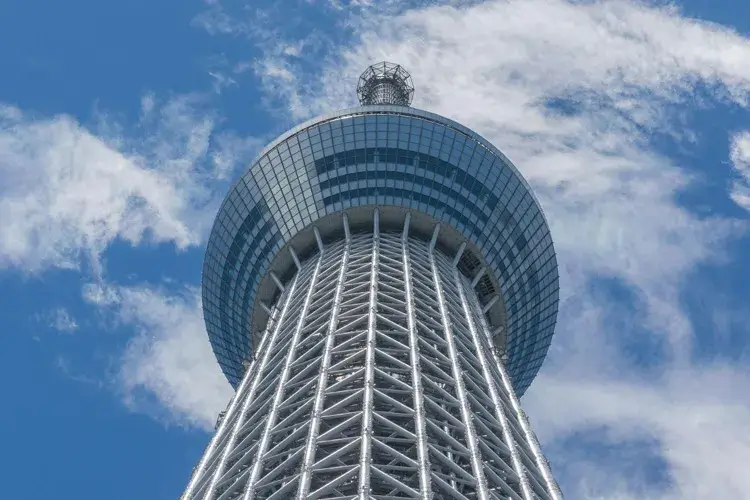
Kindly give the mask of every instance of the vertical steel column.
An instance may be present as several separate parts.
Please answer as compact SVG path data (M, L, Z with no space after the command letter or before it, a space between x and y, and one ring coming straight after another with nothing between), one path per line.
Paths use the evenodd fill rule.
M531 490L525 470L520 458L515 440L513 436L493 377L485 355L485 345L476 328L473 317L464 289L463 281L458 269L454 267L454 279L475 348L477 357L480 363L482 372L489 388L491 398L497 418L501 426L503 438L509 449L513 468L519 476L522 498L526 500L534 500L534 496Z
M264 461L263 455L266 453L271 431L276 423L279 406L284 393L286 383L297 345L299 341L306 317L314 292L323 257L322 252L318 258L310 281L304 303L290 344L289 351L286 355L283 370L280 376L270 411L258 447L257 453L243 498L245 500L254 500L255 489Z
M306 500L309 493L313 467L315 459L317 442L326 389L328 384L331 355L335 339L335 331L338 324L338 315L342 298L343 287L345 282L351 244L351 237L347 215L343 214L343 221L345 236L345 243L335 293L331 316L326 334L327 336L320 366L311 419L301 472L297 496L298 500Z
M376 207L373 214L373 244L372 253L368 323L365 363L364 394L359 480L359 500L367 500L370 495L370 474L372 439L372 434L374 386L374 374L377 313L379 238L379 212Z
M498 365L503 384L506 388L512 405L518 416L518 419L527 442L534 456L534 460L542 475L548 490L553 500L562 500L562 493L557 483L554 479L548 462L542 453L540 445L529 424L528 419L519 402L503 364L498 361L496 354L492 353Z
M259 361L256 357L248 368L227 412L225 418L204 454L189 484L180 500L189 500L193 498L193 494L198 483L204 474L207 463L213 457L216 446L224 437L229 426L233 422L234 413L242 400L242 404L237 421L231 431L229 441L225 446L218 465L212 476L208 491L204 494L204 498L210 498L218 480L222 473L228 456L233 449L237 435L242 426L248 405L251 403L259 382L258 374L263 370L272 350L295 290L299 275L296 274L280 312L276 310L278 314L278 322L275 323L272 334L267 333L262 337L258 352L263 353ZM251 384L248 394L244 394L248 384ZM269 344L267 350L265 345Z
M440 274L435 258L434 248L440 228L439 223L435 228L429 250L429 257L436 294L438 301L442 324L448 346L454 381L466 434L466 439L471 457L472 470L477 484L476 490L477 496L480 500L486 500L490 498L484 473L482 460L479 451L476 432L472 422L472 416L469 406L465 389L462 370L456 349L454 336L451 322L444 297Z
M413 395L418 458L418 469L420 481L420 495L423 500L428 500L432 497L430 473L431 469L427 445L427 435L425 419L425 414L421 367L419 359L419 350L414 307L414 299L411 280L412 280L408 235L411 214L407 213L402 236L402 257L403 261L409 344L412 378Z
M531 428L525 413L522 408L503 363L497 355L494 349L490 349L493 360L497 367L504 387L520 425L525 438L529 447L532 452L534 461L542 475L550 496L554 500L563 500L562 492L553 477L549 464L543 455L538 441ZM490 331L485 320L484 315L480 315L480 320L485 334L491 345L492 339Z

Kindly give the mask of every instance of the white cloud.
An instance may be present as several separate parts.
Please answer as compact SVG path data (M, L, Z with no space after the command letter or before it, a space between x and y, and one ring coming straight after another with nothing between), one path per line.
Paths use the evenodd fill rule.
M731 198L738 205L750 211L750 132L746 131L735 135L732 139L730 156L737 178L731 185Z
M38 117L9 106L0 105L0 268L16 268L29 273L39 273L53 267L73 269L91 265L97 282L105 281L102 255L114 241L123 241L131 245L169 243L179 250L204 243L217 207L225 193L228 179L255 154L261 142L217 129L218 118L207 109L200 95L184 95L163 102L151 93L142 97L138 123L126 129L106 114L99 114L97 124L87 128L68 116ZM171 296L147 287L88 286L83 294L87 302L105 311L113 311L122 322L136 330L120 362L116 386L129 406L183 424L210 428L219 409L225 405L232 392L219 369L209 347L195 289ZM60 331L73 331L79 326L63 307L43 319Z
M560 259L562 296L558 333L542 375L533 385L524 401L563 476L561 481L570 498L750 498L750 485L739 468L750 459L750 443L744 438L750 425L749 383L745 366L721 358L695 362L696 339L711 342L712 331L696 331L681 298L697 266L723 261L726 243L746 231L748 223L720 216L700 217L676 200L681 191L698 185L700 178L654 148L650 140L655 133L684 148L700 133L689 120L694 107L730 103L746 107L750 91L750 40L725 27L688 19L672 6L660 7L633 1L508 0L460 6L433 6L382 17L372 10L366 18L347 20L356 25L355 42L332 53L271 54L257 69L268 87L286 100L290 112L298 118L355 103L356 78L367 65L385 59L403 64L412 74L417 91L414 104L464 122L504 150L533 185L549 218ZM667 486L627 474L622 462L616 468L555 448L579 435L603 429L602 442L615 446L653 439L657 457L666 464ZM736 202L745 203L749 139L743 134L734 138L732 159L740 179L731 193ZM601 285L611 279L621 290ZM312 73L303 61L317 62ZM655 357L653 366L638 357Z
M189 288L176 293L149 287L115 287L90 284L84 287L84 299L113 312L118 320L136 331L118 363L119 369L115 382L127 406L136 411L148 413L168 422L211 429L220 410L226 406L232 395L232 390L221 372L211 351L206 333L200 306L200 296L197 289Z
M216 121L212 115L202 112L200 99L195 96L183 96L160 104L152 94L142 99L141 120L130 135L109 118L103 115L95 131L85 128L69 116L37 117L12 107L0 105L0 268L17 267L30 272L37 272L49 267L76 268L84 261L91 263L97 272L101 253L117 239L136 245L145 240L156 243L169 242L181 249L200 243L211 224L215 206L220 197L214 190L216 177L227 177L228 161L240 155L230 147L241 143L227 141L215 147L212 143Z
M50 317L50 326L60 332L67 333L71 333L77 330L79 326L75 319L71 316L66 309L62 307L58 307L51 312Z
M714 498L745 498L750 490L750 480L744 472L746 463L750 458L750 411L746 396L750 381L747 370L719 365L705 367L676 369L653 380L644 378L636 380L626 376L624 381L604 376L599 381L576 377L560 378L560 373L546 373L535 382L535 397L545 402L535 404L536 427L542 431L542 438L552 441L562 435L585 433L601 428L607 429L607 442L614 445L642 440L655 441L659 446L659 453L669 466L671 486L645 484L626 474L630 464L623 463L619 470L606 470L606 477L596 466L597 456L582 460L583 464L589 466L587 481L576 484L570 494L576 499L588 494L592 498L610 498L612 481L619 482L623 498L703 499ZM552 454L559 459L560 468L569 472L565 457L571 450L552 445ZM645 490L649 492L643 496L634 494ZM574 358L570 362L581 362L581 358Z
M55 360L55 366L65 377L76 382L99 388L103 388L106 386L105 382L98 374L92 375L83 372L76 367L68 356L62 355L58 355Z

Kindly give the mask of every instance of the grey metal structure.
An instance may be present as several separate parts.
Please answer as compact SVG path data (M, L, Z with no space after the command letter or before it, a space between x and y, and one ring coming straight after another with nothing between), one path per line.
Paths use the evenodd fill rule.
M360 76L357 88L357 95L362 105L392 104L409 106L413 100L414 89L411 78L404 68L399 65L385 61L371 66Z
M540 366L550 342L557 310L557 268L547 224L527 184L504 156L476 134L444 118L407 107L414 89L402 67L381 62L365 71L357 91L366 106L309 121L273 142L232 190L217 216L204 265L204 311L211 343L224 372L238 391L217 425L217 431L195 469L181 500L322 499L471 499L558 500L563 497L518 400Z

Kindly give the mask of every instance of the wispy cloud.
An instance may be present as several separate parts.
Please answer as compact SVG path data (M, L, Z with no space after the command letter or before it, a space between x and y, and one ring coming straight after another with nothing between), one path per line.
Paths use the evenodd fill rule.
M748 106L750 82L750 40L725 27L685 18L676 8L623 0L584 2L556 0L515 0L426 7L385 16L368 7L367 17L352 16L341 25L353 27L354 42L325 53L303 52L290 57L275 51L257 70L295 116L301 117L353 104L357 76L370 63L384 59L401 63L411 72L418 90L415 104L470 125L505 151L532 183L549 218L560 259L562 296L560 322L548 362L524 400L571 498L738 498L750 495L750 486L736 466L750 459L750 444L742 438L750 423L750 406L744 396L750 389L745 367L722 355L706 360L695 355L696 341L711 342L713 331L697 331L681 298L699 266L726 261L726 244L746 233L747 222L722 215L700 216L677 199L683 191L699 187L700 177L672 158L663 144L687 149L700 131L690 117L701 106ZM658 480L633 473L621 460L616 466L571 452L571 446L586 446L585 434L618 451L641 442L653 443L638 459L663 461L665 471ZM731 185L731 197L742 205L749 149L745 135L734 137L732 159L740 179Z
M730 156L737 178L732 181L730 196L735 203L749 211L750 211L750 132L746 131L735 135L732 139Z
M567 477L575 474L577 484L571 485L574 498L614 498L616 493L610 485L620 483L621 498L647 498L676 499L745 498L750 490L750 479L742 472L750 454L750 439L746 431L750 426L750 411L746 396L750 378L746 369L720 362L704 366L669 368L661 375L654 377L623 376L619 378L605 375L599 379L571 376L562 370L548 371L536 382L533 409L537 427L551 445L550 449L561 472ZM653 463L648 457L619 455L628 444L644 441L656 443L655 455L667 465L666 478L654 483L636 475L632 471L648 472ZM570 461L570 443L560 437L590 434L600 429L606 430L598 440L611 447L608 457L592 454ZM571 364L583 361L580 357L572 357ZM587 468L586 476L579 475L579 468Z
M65 355L58 355L55 360L55 366L65 377L76 382L100 389L106 388L107 386L106 380L99 373L91 374L85 373L76 367L74 367L70 359Z
M116 317L119 323L135 332L114 365L114 386L109 374L100 374L104 387L114 388L132 410L150 413L167 422L210 429L217 414L231 396L231 389L218 368L209 347L196 290L191 288L174 293L146 286L127 288L108 283L105 253L116 240L130 244L135 252L140 244L170 244L178 251L203 244L235 168L245 166L262 144L260 140L220 129L220 118L202 95L183 95L164 100L150 93L141 98L138 122L125 125L102 111L88 127L69 116L44 117L0 104L0 268L14 268L26 273L40 273L51 268L81 269L98 284L85 287L84 300L102 312ZM38 318L59 331L71 332L79 328L75 319L62 307ZM87 381L94 378L73 373L65 355L59 356L58 367L73 380Z
M127 406L133 410L150 414L163 422L212 429L219 410L225 407L232 395L232 390L220 370L210 349L201 311L199 290L189 288L173 291L147 286L125 287L92 284L84 287L84 299L110 313L122 324L136 331L116 365L115 386Z
M202 242L212 221L213 214L221 195L215 188L228 174L227 159L248 154L251 146L232 136L222 140L215 116L206 110L199 96L181 96L162 103L150 94L142 99L141 119L134 128L121 126L112 117L102 114L96 126L85 127L69 116L40 117L6 105L0 105L0 267L16 267L29 272L38 272L50 267L75 268L86 262L98 272L101 254L114 240L121 240L136 246L144 241L173 244L180 250Z
M49 318L50 322L49 325L57 331L65 333L71 333L77 330L79 326L75 319L72 317L66 309L62 307L58 307L51 312Z

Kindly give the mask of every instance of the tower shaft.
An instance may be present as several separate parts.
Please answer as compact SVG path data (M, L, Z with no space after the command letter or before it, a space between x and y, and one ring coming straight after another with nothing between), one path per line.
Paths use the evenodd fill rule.
M439 224L430 242L410 234L408 214L402 232L380 231L376 208L370 231L351 233L344 214L345 237L319 246L318 252L300 263L295 275L282 288L261 342L225 416L190 481L182 500L455 498L460 499L561 499L561 494L522 411L506 370L493 348L489 329L473 283L454 266L458 259L443 253L436 245Z

